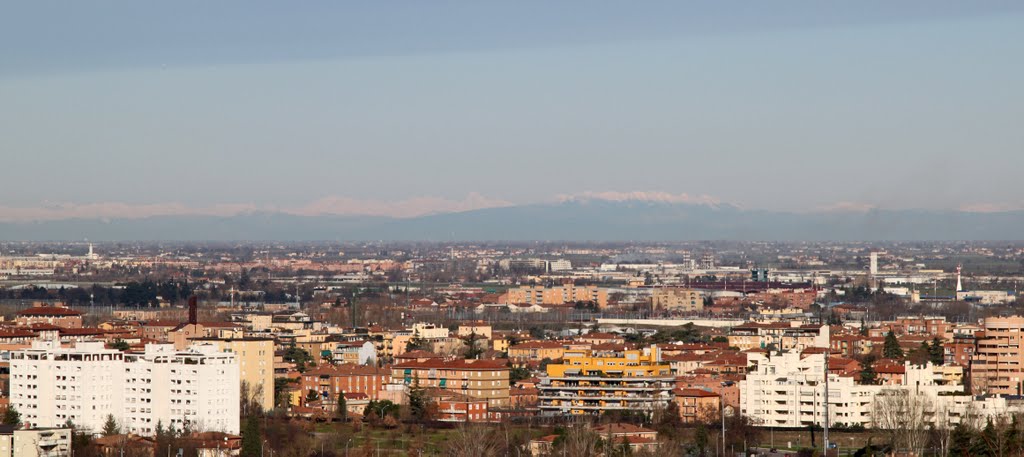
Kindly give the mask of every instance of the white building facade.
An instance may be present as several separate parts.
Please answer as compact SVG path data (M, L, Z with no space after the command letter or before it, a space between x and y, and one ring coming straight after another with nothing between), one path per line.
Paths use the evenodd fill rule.
M825 413L824 353L804 354L797 351L767 354L753 353L748 355L749 364L757 367L739 383L741 412L760 426L789 427L805 427L812 424L824 425ZM977 398L963 394L963 385L940 385L931 365L917 366L908 363L901 385L858 385L852 377L830 374L828 380L828 416L830 425L873 427L875 423L872 416L877 409L876 399L881 394L900 392L919 398L929 420L948 420L947 425L959 423L969 416L982 417L1004 414L1008 411L1005 400L994 398Z
M31 348L12 352L10 366L11 403L22 415L22 420L39 427L58 427L70 421L76 426L98 432L102 429L108 415L113 415L123 431L143 435L153 435L158 424L180 430L185 426L197 431L219 431L235 434L239 433L239 366L234 354L217 352L213 345L194 345L183 351L175 351L170 344L147 345L144 352L123 352L106 348L103 342L79 342L73 347L65 348L55 341L36 341Z

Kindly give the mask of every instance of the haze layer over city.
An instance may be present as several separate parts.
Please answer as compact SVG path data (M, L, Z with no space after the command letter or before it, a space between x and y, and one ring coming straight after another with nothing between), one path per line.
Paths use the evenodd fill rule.
M231 2L24 3L5 6L0 25L0 457L95 457L560 456L1009 456L1024 453L1024 238L1024 197L1017 182L1023 165L1024 6L1016 2L553 2Z

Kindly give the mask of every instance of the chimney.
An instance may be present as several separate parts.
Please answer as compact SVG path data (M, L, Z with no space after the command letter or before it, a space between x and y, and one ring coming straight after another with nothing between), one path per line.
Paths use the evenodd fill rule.
M189 308L188 323L194 325L198 323L198 318L197 314L198 309L197 302L197 297L193 294L189 299Z

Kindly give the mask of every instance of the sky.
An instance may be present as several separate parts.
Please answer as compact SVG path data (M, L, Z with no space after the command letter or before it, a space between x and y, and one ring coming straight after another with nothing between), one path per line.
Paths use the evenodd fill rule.
M656 1L475 1L315 2L210 1L145 2L123 1L63 2L42 1L7 3L0 8L0 220L37 220L73 217L137 217L161 214L232 214L260 209L298 214L361 214L403 216L579 198L642 199L699 203L724 201L744 208L789 211L860 211L867 208L996 211L1024 208L1019 178L1024 167L1024 2L877 1L842 2Z

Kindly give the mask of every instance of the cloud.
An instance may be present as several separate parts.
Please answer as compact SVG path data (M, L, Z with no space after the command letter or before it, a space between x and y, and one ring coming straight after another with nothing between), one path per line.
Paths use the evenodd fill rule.
M686 193L674 194L666 192L650 191L638 191L626 192L608 191L596 192L588 191L583 193L561 195L557 198L560 202L573 201L600 200L619 202L630 201L644 201L666 203L678 203L711 205L716 206L723 203L718 199L707 195L691 195Z
M395 201L375 199L360 199L338 196L324 197L298 207L280 207L247 203L219 204L207 206L189 206L178 202L137 204L118 202L103 202L80 204L64 202L44 202L40 207L20 207L0 206L0 222L47 221L78 218L83 219L133 219L158 216L201 215L212 216L232 216L259 211L276 212L306 216L331 215L362 215L406 218L430 214L466 211L477 209L507 206L513 204L504 200L492 199L476 193L471 193L462 199L451 199L429 196L424 196Z

